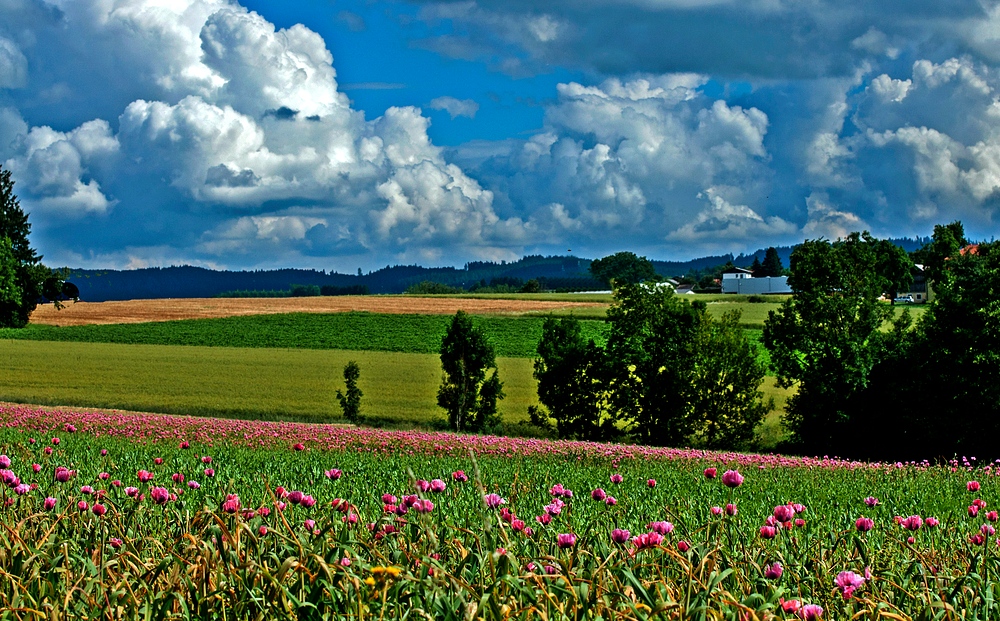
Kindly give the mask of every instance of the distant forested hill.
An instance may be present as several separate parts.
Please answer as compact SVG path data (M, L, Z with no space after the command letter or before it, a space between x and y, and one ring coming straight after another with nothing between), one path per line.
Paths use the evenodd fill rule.
M513 262L469 262L462 268L446 267L430 268L414 265L388 266L365 274L343 274L316 270L290 269L247 271L221 271L189 266L159 267L125 270L69 269L69 280L79 287L82 300L94 302L113 300L171 298L212 297L232 291L288 291L295 285L342 288L366 286L370 293L401 293L414 284L430 281L467 289L488 285L494 282L517 283L537 278L547 290L597 290L605 288L588 273L591 259L568 256L550 256L532 255ZM687 261L652 261L657 273L664 277L682 276L691 271L705 270L731 262L737 266L750 266L755 257L763 261L766 250L762 248L751 254L707 256ZM925 244L927 239L893 239L895 243L909 252ZM783 266L788 267L792 246L777 247Z

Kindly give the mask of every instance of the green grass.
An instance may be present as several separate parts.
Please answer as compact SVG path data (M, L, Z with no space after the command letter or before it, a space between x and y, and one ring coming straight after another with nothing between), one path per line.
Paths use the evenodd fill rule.
M343 388L342 369L349 360L356 360L362 369L359 386L363 392L363 414L388 427L435 427L444 420L444 413L435 403L441 377L440 360L436 354L331 350L309 350L59 342L0 340L0 401L142 411L260 420L342 421L334 390ZM504 422L513 430L527 433L527 407L537 404L537 385L532 375L532 359L498 357L498 369L507 396L499 405ZM776 406L760 430L767 449L783 437L778 423L780 409L790 392L775 388L773 378L766 378L763 388L766 397L776 397Z
M31 324L23 330L0 329L0 339L131 344L258 348L324 349L416 353L437 353L452 317L444 315L411 315L353 312L325 314L301 313L245 316L216 319L202 319L144 323L61 327ZM544 317L473 316L474 323L484 331L501 357L535 357ZM605 327L604 321L582 320L584 336L603 344Z
M429 425L445 416L436 403L436 391L442 377L438 355L357 351L198 347L16 341L0 341L0 400L18 402L268 420L339 421L341 415L334 391L343 387L342 369L349 359L357 361L361 368L360 387L364 393L362 413L393 425ZM501 403L500 412L507 423L525 422L527 407L538 402L530 359L500 357L497 362L507 397Z

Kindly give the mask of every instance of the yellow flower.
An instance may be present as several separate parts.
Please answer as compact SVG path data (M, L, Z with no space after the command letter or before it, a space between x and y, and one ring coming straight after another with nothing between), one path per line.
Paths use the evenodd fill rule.
M395 578L399 577L402 570L400 567L390 566L373 566L371 569L372 575L381 579L385 579L386 577Z

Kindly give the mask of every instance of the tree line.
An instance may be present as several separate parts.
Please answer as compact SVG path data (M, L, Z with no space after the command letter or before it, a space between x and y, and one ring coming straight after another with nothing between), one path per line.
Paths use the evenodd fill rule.
M766 319L762 341L780 386L797 388L786 404L782 423L788 435L782 451L874 459L950 458L959 455L998 456L995 440L1000 429L1000 244L969 244L960 222L937 226L927 243L910 255L893 242L861 232L836 240L807 240L792 251L788 273L793 295ZM572 318L546 319L533 366L541 406L529 410L532 422L561 438L723 449L755 448L755 429L773 406L760 389L767 370L739 324L739 311L713 319L702 301L687 302L625 257L626 270L619 270L612 306L607 313L608 339L604 345L583 338L579 322ZM496 403L503 395L490 346L462 312L453 321L440 353L445 376L438 403L447 410L452 429L470 431L499 430ZM936 297L917 321L905 310L897 316L892 300L911 285L915 259L923 265Z
M821 240L807 241L793 251L789 284L795 294L766 320L763 338L780 384L799 389L786 405L785 422L793 447L803 452L835 454L852 457L905 460L957 456L999 457L996 442L1000 426L1000 247L997 243L969 244L961 222L935 226L931 241L911 257L885 256L879 240L857 233L832 243ZM893 319L892 308L879 298L904 290L913 258L923 265L936 297L917 321L907 311Z

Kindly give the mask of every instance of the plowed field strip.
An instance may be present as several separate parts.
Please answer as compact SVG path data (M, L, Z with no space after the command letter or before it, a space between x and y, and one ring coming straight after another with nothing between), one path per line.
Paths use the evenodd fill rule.
M305 312L326 313L358 311L398 314L454 314L458 309L474 314L519 314L537 312L564 312L580 309L607 307L607 304L588 302L493 299L479 299L439 297L381 296L325 296L321 297L276 298L203 298L114 301L93 303L81 302L70 304L58 311L51 305L40 305L31 316L32 323L63 326L152 322L184 319L217 318L246 315Z

